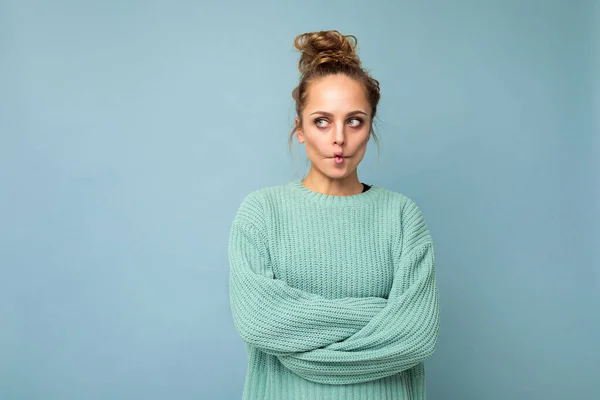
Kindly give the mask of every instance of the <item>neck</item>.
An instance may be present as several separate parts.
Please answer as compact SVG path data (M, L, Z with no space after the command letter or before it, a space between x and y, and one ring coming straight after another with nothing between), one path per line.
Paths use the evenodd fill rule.
M356 171L351 175L343 178L330 178L330 177L314 173L312 169L307 176L301 181L304 186L313 191L324 194L338 196L347 196L362 193L363 189L363 185L358 178Z

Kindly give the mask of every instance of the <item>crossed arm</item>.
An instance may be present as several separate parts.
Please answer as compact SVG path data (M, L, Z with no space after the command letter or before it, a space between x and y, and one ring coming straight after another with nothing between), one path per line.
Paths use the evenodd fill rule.
M350 384L386 377L415 366L431 355L435 349L439 330L439 306L435 274L434 250L432 241L422 216L414 204L409 204L413 209L407 209L405 235L401 248L394 256L394 279L388 298L372 297L350 297L331 299L294 288L273 277L266 246L259 232L251 223L235 220L231 229L228 254L230 263L230 295L232 314L235 326L243 341L277 357L283 365L308 380L331 384Z

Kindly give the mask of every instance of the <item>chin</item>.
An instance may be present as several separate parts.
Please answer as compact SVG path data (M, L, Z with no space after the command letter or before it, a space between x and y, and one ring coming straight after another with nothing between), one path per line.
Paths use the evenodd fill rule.
M354 169L349 167L346 167L342 168L338 168L338 169L334 171L330 171L329 175L328 173L327 175L332 178L335 179L340 179L345 178L351 175L354 171Z

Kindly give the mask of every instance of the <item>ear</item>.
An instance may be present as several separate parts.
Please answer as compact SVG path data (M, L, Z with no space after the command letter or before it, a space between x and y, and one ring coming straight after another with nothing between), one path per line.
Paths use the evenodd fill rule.
M298 117L295 118L296 136L298 142L302 144L305 141L303 132L301 128L298 128L300 123L300 121Z

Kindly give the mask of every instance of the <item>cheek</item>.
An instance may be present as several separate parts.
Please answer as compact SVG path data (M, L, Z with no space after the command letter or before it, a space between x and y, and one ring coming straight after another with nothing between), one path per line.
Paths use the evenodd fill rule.
M321 139L312 134L308 139L305 135L305 142L306 150L308 153L309 149L312 153L326 153L328 143L326 138L324 137Z
M321 154L321 151L317 144L312 140L305 140L305 141L304 145L306 154L308 157L312 157Z

